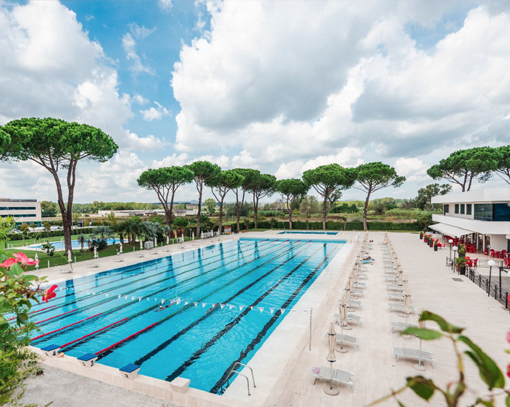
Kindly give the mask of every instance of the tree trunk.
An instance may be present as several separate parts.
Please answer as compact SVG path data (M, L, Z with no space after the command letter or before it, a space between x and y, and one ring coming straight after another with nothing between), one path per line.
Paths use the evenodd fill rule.
M292 226L292 204L288 204L289 221L289 229L290 229L294 228Z
M197 219L197 237L200 236L200 223L201 209L202 201L203 185L203 181L200 185L199 192L198 210Z
M258 221L257 217L258 209L258 198L257 198L255 193L253 194L254 208L254 228L257 228L258 226Z
M166 221L167 225L171 228L173 220L173 208L174 202L175 190L172 191L170 206L169 210L166 217Z
M367 218L368 206L371 193L371 189L369 189L365 203L363 215L363 223L364 231L366 231L368 230L367 225Z
M323 230L326 230L327 211L327 195L326 193L324 197L323 208Z
M221 199L220 204L219 222L219 226L218 230L220 235L222 234L222 225L223 211L224 195Z

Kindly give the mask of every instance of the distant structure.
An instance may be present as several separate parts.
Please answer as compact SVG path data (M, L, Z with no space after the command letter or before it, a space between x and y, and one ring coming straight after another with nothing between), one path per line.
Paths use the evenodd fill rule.
M164 210L160 209L154 210L148 209L146 210L99 210L97 216L100 217L106 217L113 213L116 218L128 217L137 216L160 215L164 216L165 214ZM174 209L173 213L175 217L180 217L197 215L198 211L197 209Z
M489 188L464 192L452 193L433 197L430 201L434 204L443 204L443 214L433 214L433 220L440 223L429 226L434 230L451 237L463 237L475 245L478 252L493 250L499 252L503 250L510 252L510 188Z
M38 199L18 199L0 198L0 217L4 218L9 217L13 217L17 225L25 223L40 226L42 220L41 209L41 203L36 200Z

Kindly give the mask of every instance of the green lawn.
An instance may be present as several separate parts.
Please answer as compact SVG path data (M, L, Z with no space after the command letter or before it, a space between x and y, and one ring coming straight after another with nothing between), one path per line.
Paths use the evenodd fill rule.
M64 251L55 251L53 256L48 256L44 251L24 250L20 250L23 252L30 258L35 258L36 252L40 261L38 269L43 269L48 267L48 261L50 267L67 265L68 261ZM83 253L79 249L75 249L73 253L73 263L76 256L76 262L90 260L94 258L94 252L85 250ZM110 245L98 252L100 258L112 256L116 255L119 248L119 244L113 244L115 245ZM126 243L123 244L123 252L125 253L135 251L133 250L140 251L140 246L138 242L134 244ZM19 249L9 249L5 251L8 254L16 253L20 251ZM35 270L35 266L27 266L27 271ZM185 238L186 242L191 239Z

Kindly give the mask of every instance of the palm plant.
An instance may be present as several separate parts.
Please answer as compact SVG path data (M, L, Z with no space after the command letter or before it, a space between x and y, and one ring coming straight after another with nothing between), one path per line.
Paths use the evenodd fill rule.
M98 239L98 238L104 241L105 241L109 238L112 238L114 235L112 231L109 226L99 226L92 232L91 237L94 239Z
M87 241L88 240L86 235L82 234L80 234L77 238L77 239L81 246L81 252L85 251L84 250L84 246Z

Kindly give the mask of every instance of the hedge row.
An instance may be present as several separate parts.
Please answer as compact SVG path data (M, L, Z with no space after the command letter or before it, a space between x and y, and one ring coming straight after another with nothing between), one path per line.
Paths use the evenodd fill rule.
M12 241L16 241L23 240L23 238L30 240L31 239L38 239L43 240L47 237L53 237L64 236L64 230L53 230L55 231L43 232L28 232L24 238L22 234L8 234L7 236L8 240ZM93 228L81 228L79 229L72 229L71 232L72 235L89 234L93 232Z
M421 231L424 227L418 222L406 223L384 222L367 222L368 230L377 231L390 231L394 230L403 231ZM345 223L329 221L327 224L327 230L350 231L354 231L363 230L363 222L359 221L353 221ZM280 222L258 221L258 228L267 229L289 229L289 222ZM299 230L303 230L307 229L307 224L303 221L293 221L293 229ZM318 230L322 230L322 222L309 222L309 229ZM226 224L223 226L232 226L232 231L236 231L236 223L230 225ZM250 222L250 228L254 228L254 223ZM244 222L241 222L241 229L244 229Z

